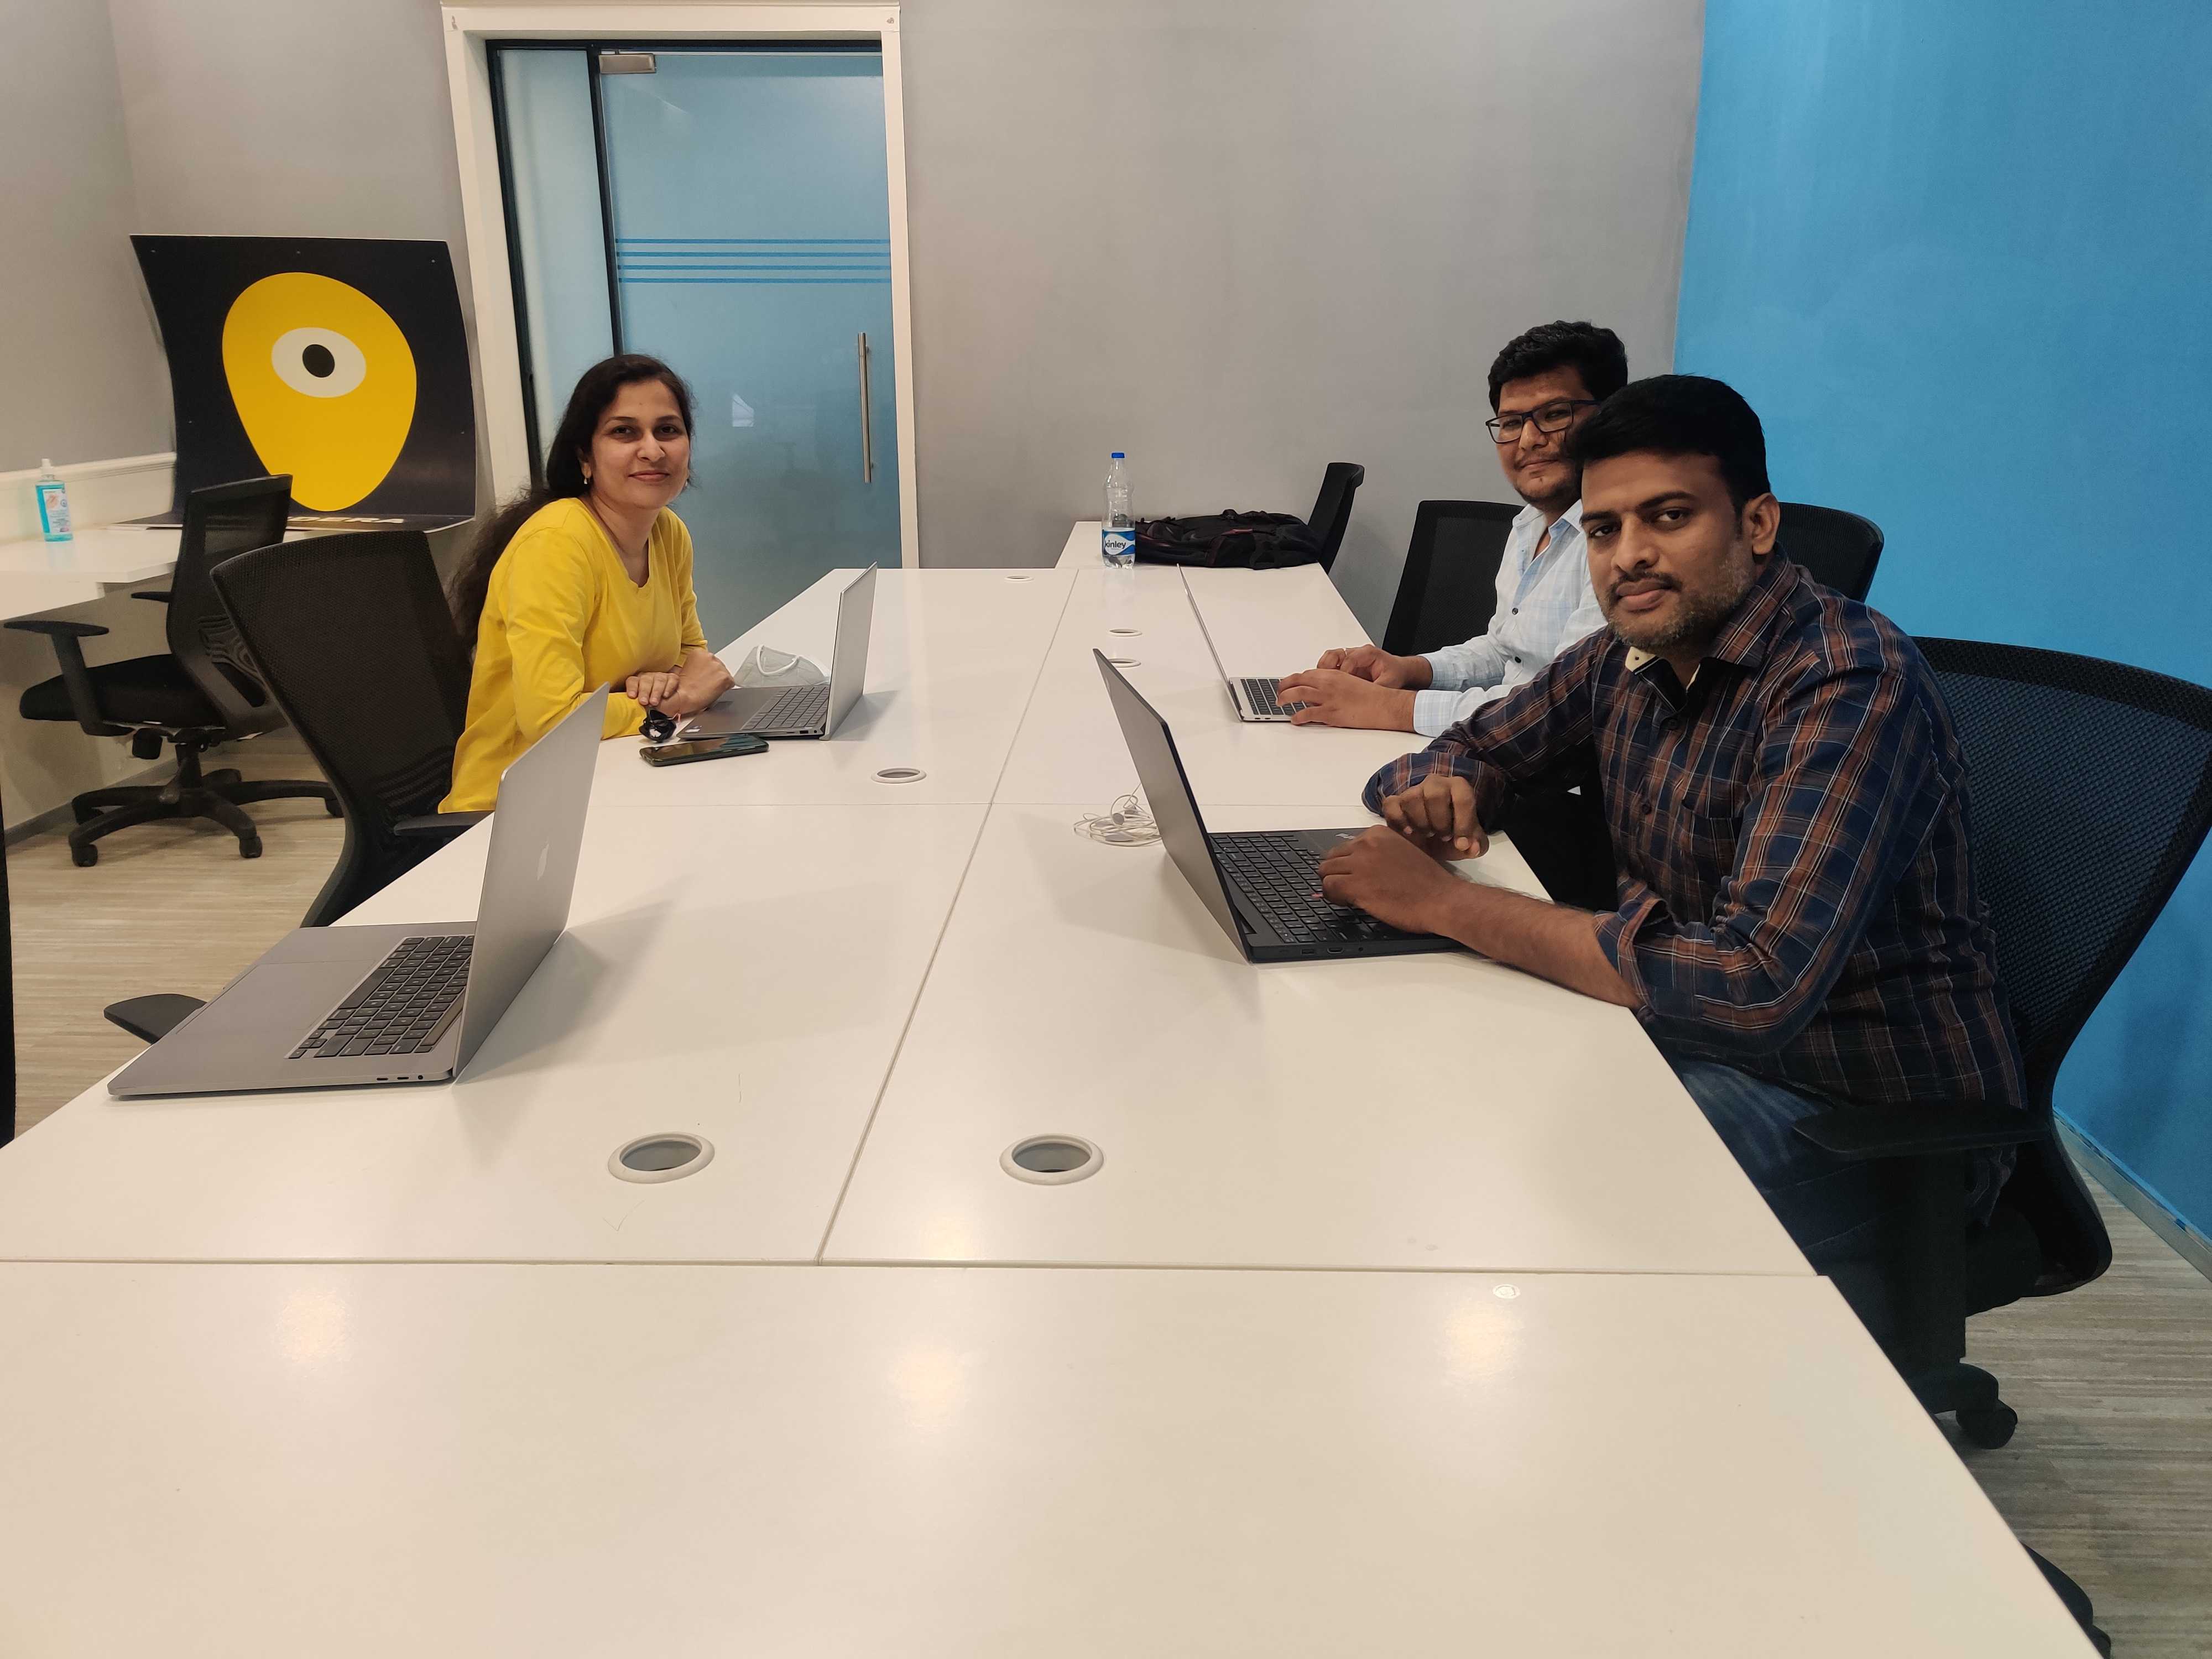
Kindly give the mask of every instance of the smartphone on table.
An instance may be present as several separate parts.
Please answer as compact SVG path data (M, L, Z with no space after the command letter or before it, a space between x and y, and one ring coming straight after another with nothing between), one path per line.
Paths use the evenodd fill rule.
M766 740L756 735L742 732L641 747L639 752L647 764L656 766L677 765L765 752L769 746Z

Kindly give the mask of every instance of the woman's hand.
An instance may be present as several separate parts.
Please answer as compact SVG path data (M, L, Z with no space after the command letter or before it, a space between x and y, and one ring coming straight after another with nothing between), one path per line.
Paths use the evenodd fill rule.
M663 708L679 690L680 675L677 671L647 671L629 676L623 687L625 694L647 708ZM689 709L679 711L670 706L670 714L693 712Z
M713 653L701 647L688 653L682 666L672 678L678 683L658 706L674 717L682 719L708 707L732 686L734 680L728 670Z

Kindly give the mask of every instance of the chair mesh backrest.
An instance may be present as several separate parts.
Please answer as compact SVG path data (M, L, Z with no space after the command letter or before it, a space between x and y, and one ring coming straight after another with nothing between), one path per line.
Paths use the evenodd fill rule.
M240 553L283 541L289 522L290 477L279 475L194 490L186 498L179 556L171 586L167 634L172 653L224 717L227 726L240 734L270 728L276 717L257 668L210 575L213 566Z
M1824 585L1856 600L1866 599L1884 546L1883 532L1869 520L1842 510L1800 503L1782 503L1777 549Z
M2002 980L2022 1045L2032 1097L2044 1103L2068 1048L2162 908L2212 823L2212 690L2116 662L2012 646L1928 638L1918 642L1942 689L1968 764L1970 820L1977 883L1992 913Z
M1431 501L1419 502L1413 532L1384 641L1385 648L1398 654L1425 653L1462 641L1486 631L1494 612L1498 573L1517 507L1489 501Z
M240 555L217 568L214 577L279 703L324 769L353 825L374 836L389 837L391 824L400 817L434 811L450 788L453 753L465 720L470 674L424 536L412 531L322 536Z
M1321 562L1325 571L1333 566L1349 525L1355 492L1364 479L1364 467L1357 464L1339 462L1328 464L1314 507L1306 523L1321 542Z

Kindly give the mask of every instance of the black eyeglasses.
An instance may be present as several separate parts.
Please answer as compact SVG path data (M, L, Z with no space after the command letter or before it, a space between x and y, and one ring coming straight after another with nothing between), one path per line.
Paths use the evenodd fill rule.
M1485 423L1495 444L1502 446L1517 441L1525 425L1532 420L1540 433L1552 434L1562 431L1571 424L1575 409L1594 405L1599 399L1564 399L1545 404L1534 411L1509 413L1489 418Z

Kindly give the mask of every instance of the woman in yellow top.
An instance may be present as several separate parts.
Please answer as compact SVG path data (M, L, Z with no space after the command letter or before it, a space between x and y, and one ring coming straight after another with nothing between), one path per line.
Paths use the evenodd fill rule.
M707 647L696 611L690 533L667 504L687 486L693 422L690 388L666 365L651 357L627 354L599 362L580 380L548 452L544 483L503 510L482 532L453 593L457 623L477 644L465 727L455 750L452 787L441 811L491 809L503 769L602 684L611 684L603 737L636 734L649 708L681 719L707 706L732 684L731 676Z

